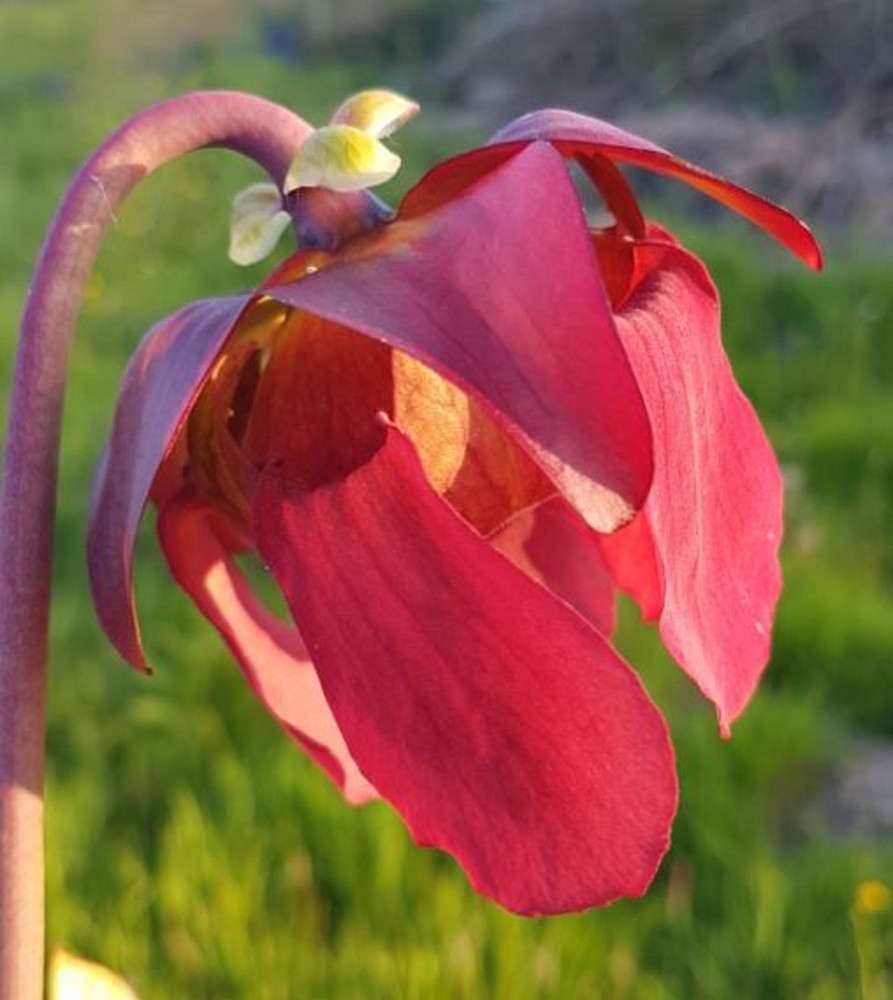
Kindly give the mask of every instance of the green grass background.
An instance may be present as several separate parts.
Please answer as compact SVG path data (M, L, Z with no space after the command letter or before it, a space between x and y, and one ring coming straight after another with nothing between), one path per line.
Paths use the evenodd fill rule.
M189 299L245 287L264 270L239 271L225 257L230 196L257 173L227 154L203 152L149 180L120 211L90 286L75 351L66 410L55 567L47 807L49 939L126 975L144 998L554 998L884 998L893 977L893 914L855 911L853 897L863 879L893 880L893 849L889 843L843 841L830 831L818 803L830 769L861 740L893 737L893 551L889 539L893 493L893 292L890 263L849 237L827 232L828 267L819 279L739 224L702 231L654 206L707 260L723 292L728 350L780 453L790 482L785 553L786 585L776 629L774 660L763 687L729 743L720 742L711 712L669 663L656 639L625 606L621 643L670 720L678 752L682 800L671 853L647 898L576 916L528 921L507 915L473 894L449 858L414 846L387 806L350 810L259 709L218 640L171 583L147 532L138 559L138 598L156 677L139 678L117 660L95 623L87 594L82 544L90 481L126 358L150 322ZM184 49L173 22L170 44L148 57L138 48L140 8L93 0L0 3L0 395L5 406L19 312L41 236L72 171L111 127L149 101L193 87L245 88L284 102L318 123L351 90L382 83L413 90L413 73L359 61L286 65L264 58L250 29ZM397 137L406 165L389 192L393 199L439 157L466 147L479 136L447 127L435 114Z

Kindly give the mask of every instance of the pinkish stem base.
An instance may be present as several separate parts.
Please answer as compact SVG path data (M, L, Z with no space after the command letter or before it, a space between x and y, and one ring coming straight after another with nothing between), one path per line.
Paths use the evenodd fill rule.
M52 546L61 415L69 353L84 287L114 210L139 181L167 161L200 147L227 147L255 160L280 182L299 143L310 132L309 125L286 109L258 98L228 91L187 94L138 114L105 141L77 175L62 204L45 241L23 315L10 412L0 507L0 1000L41 1000L44 993L43 787L46 668Z

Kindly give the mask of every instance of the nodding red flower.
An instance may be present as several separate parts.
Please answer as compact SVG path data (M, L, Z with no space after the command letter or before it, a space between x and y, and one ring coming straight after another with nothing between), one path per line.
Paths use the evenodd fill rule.
M416 839L454 854L477 889L513 911L532 914L580 909L645 892L667 847L678 796L673 754L664 721L635 674L610 645L615 587L632 593L676 660L716 706L723 732L744 708L767 661L779 576L782 486L774 454L723 353L717 293L703 264L664 229L645 220L618 164L631 164L684 180L760 225L816 268L820 252L806 227L780 208L605 122L562 111L535 112L508 125L488 145L437 165L390 214L365 188L390 176L399 162L379 141L415 109L380 92L354 98L300 147L282 191L258 185L236 199L232 256L256 261L292 223L301 246L252 294L195 302L150 329L129 365L95 492L88 547L94 599L104 628L124 658L145 670L131 586L134 538L148 500L158 508L158 534L173 577L223 637L262 704L355 803L381 796L401 814ZM286 599L294 624L267 611L237 560L256 550ZM614 223L592 229L567 168L574 159L601 195Z

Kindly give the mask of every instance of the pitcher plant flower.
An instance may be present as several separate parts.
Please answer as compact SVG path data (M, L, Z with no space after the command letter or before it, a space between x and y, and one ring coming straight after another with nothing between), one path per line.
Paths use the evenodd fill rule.
M192 303L150 329L129 363L94 492L87 547L93 598L104 630L125 660L147 671L132 593L133 545L146 506L157 509L157 535L173 577L219 633L263 706L354 803L383 798L402 816L415 839L453 854L477 890L519 914L546 914L580 909L644 893L667 849L678 796L673 753L665 722L635 673L611 645L616 590L631 593L678 663L716 707L723 735L747 704L768 658L772 619L780 585L781 479L771 446L734 379L721 343L718 294L704 265L665 229L645 218L620 166L629 164L682 180L756 223L816 269L820 252L807 227L784 210L619 128L569 111L541 111L516 119L483 146L437 165L391 210L369 190L394 175L400 160L383 141L419 108L386 90L350 97L323 129L281 116L237 146L263 163L271 177L235 198L229 255L238 263L256 263L291 229L298 246L253 292ZM292 621L277 617L259 598L240 558L256 552L286 600ZM567 162L576 161L611 215L610 225L590 225Z

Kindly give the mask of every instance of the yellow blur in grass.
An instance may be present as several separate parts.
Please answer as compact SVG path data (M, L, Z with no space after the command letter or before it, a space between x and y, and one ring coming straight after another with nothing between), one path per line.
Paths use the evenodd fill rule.
M138 1000L137 995L122 978L100 965L75 956L61 949L56 949L51 957L49 973L49 1000Z
M872 879L863 881L858 884L854 896L854 908L858 913L874 915L884 912L891 906L891 891L885 883L879 880Z

